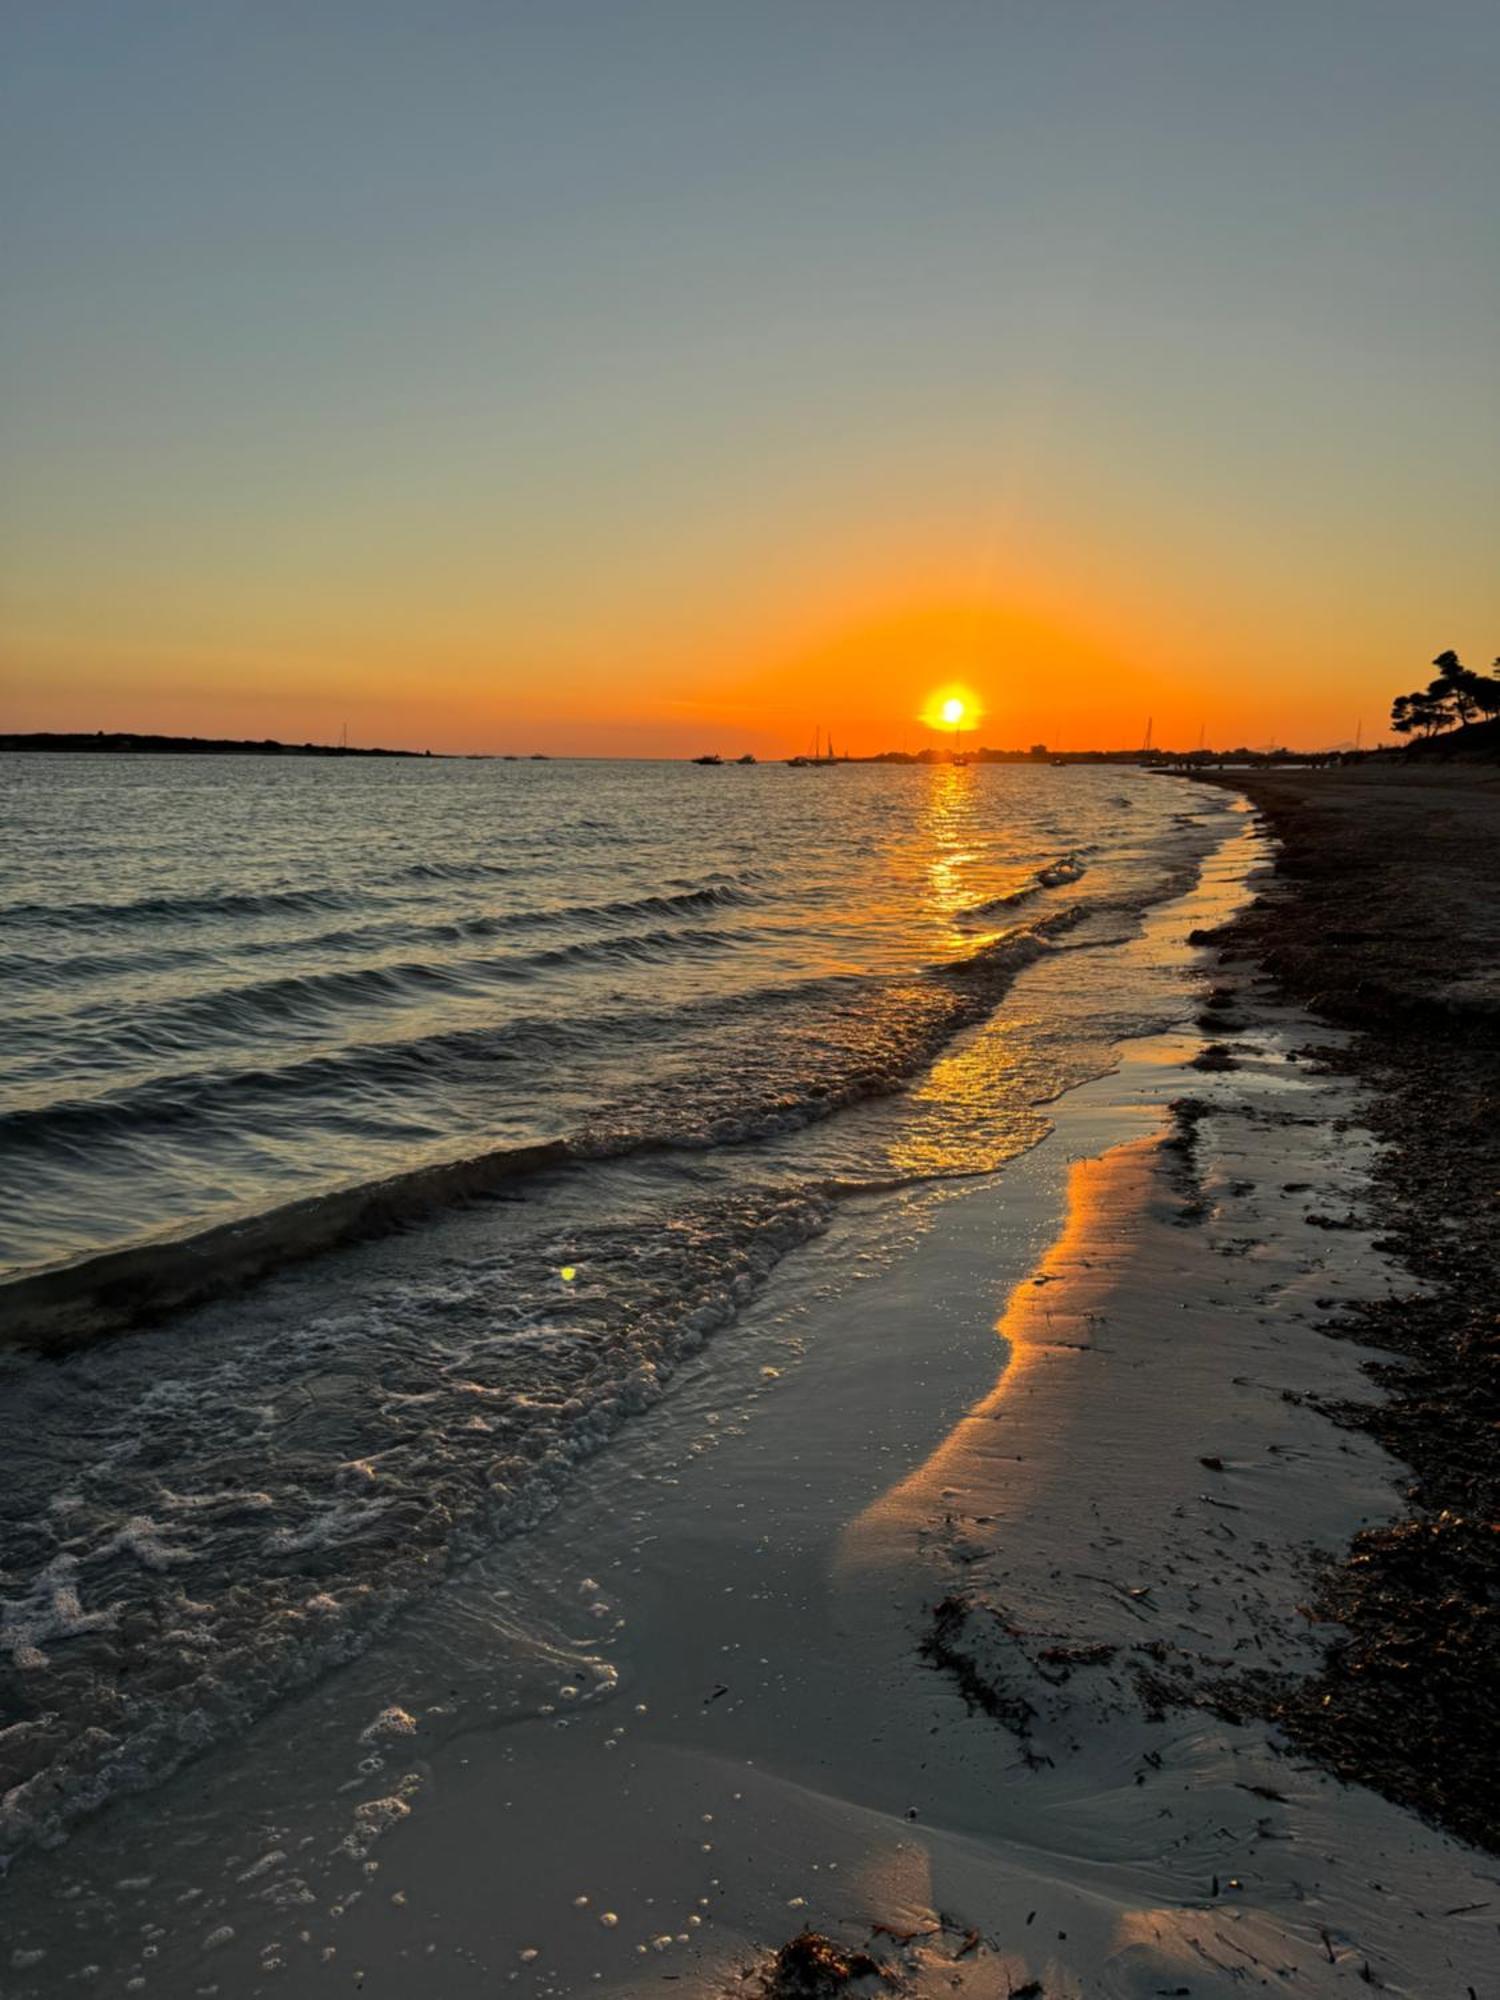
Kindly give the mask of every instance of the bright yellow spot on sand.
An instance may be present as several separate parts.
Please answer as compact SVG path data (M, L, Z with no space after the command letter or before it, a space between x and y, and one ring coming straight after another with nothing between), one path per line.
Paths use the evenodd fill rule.
M576 1276L576 1267L569 1265L560 1268L560 1276L564 1283L572 1283Z

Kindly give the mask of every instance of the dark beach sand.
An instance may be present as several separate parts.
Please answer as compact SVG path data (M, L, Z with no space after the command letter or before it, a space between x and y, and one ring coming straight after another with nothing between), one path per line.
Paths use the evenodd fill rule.
M1385 1397L1343 1409L1341 1419L1369 1431L1412 1471L1404 1520L1357 1537L1344 1564L1329 1574L1318 1609L1345 1628L1320 1676L1297 1684L1273 1709L1296 1743L1342 1776L1363 1781L1469 1841L1500 1848L1500 1355L1500 766L1384 763L1337 770L1243 774L1222 780L1250 797L1281 845L1276 877L1253 906L1217 935L1226 959L1256 959L1287 997L1356 1036L1327 1058L1367 1087L1369 1121L1384 1148L1372 1185L1383 1245L1423 1283L1415 1295L1337 1307L1337 1328L1392 1357L1373 1371Z

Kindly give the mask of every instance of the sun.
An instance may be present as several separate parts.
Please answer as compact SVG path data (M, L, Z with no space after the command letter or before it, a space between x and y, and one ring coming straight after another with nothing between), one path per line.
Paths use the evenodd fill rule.
M950 732L972 730L983 718L985 712L983 703L971 687L951 681L932 690L926 699L919 718L928 730Z

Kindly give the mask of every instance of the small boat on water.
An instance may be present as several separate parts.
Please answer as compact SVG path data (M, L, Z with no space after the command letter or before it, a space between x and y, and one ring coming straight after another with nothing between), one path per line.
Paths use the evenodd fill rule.
M694 765L715 767L722 766L724 759L716 754L706 754L694 758L690 760Z
M746 752L734 761L740 766L755 766L759 760L751 753Z
M815 733L815 743L812 755L799 755L786 760L790 768L820 768L849 762L847 751L842 757L836 756L830 731L825 751L822 747L822 733L820 728Z

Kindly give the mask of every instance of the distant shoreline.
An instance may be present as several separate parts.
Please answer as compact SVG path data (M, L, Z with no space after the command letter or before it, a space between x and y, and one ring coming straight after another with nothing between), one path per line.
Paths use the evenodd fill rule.
M817 768L837 768L848 764L909 766L1015 764L1056 767L1113 765L1187 774L1327 766L1403 766L1433 762L1488 762L1500 757L1500 720L1474 723L1408 744L1358 750L1345 745L1315 752L1240 746L1230 749L1102 748L1054 750L1040 744L1025 750L979 746L961 751L932 745L920 751L894 750L821 759L766 757L766 765L802 764ZM119 731L103 732L0 732L0 753L24 753L214 755L515 762L554 762L553 753L484 751L456 752L285 742L275 739L226 739ZM755 764L756 758L683 757L677 752L657 756L624 758L564 755L560 761Z
M451 752L286 742L275 739L226 739L116 731L104 732L0 732L0 753L117 755L212 755L516 762L556 761L550 752ZM955 753L934 747L915 752L895 750L818 760L819 769L847 765L928 766L1006 764L1072 766L1122 765L1150 770L1234 768L1283 763L1299 764L1331 761L1338 753L1252 750L1177 752L1120 748L1051 751L1041 745L1031 750L1005 750L982 747ZM565 757L561 761L704 762L666 753L653 758ZM802 760L774 757L762 760L773 767Z
M345 745L289 744L272 739L254 740L216 739L123 732L67 733L0 733L0 752L116 754L193 754L355 758L432 758L434 752L381 748L360 748Z

